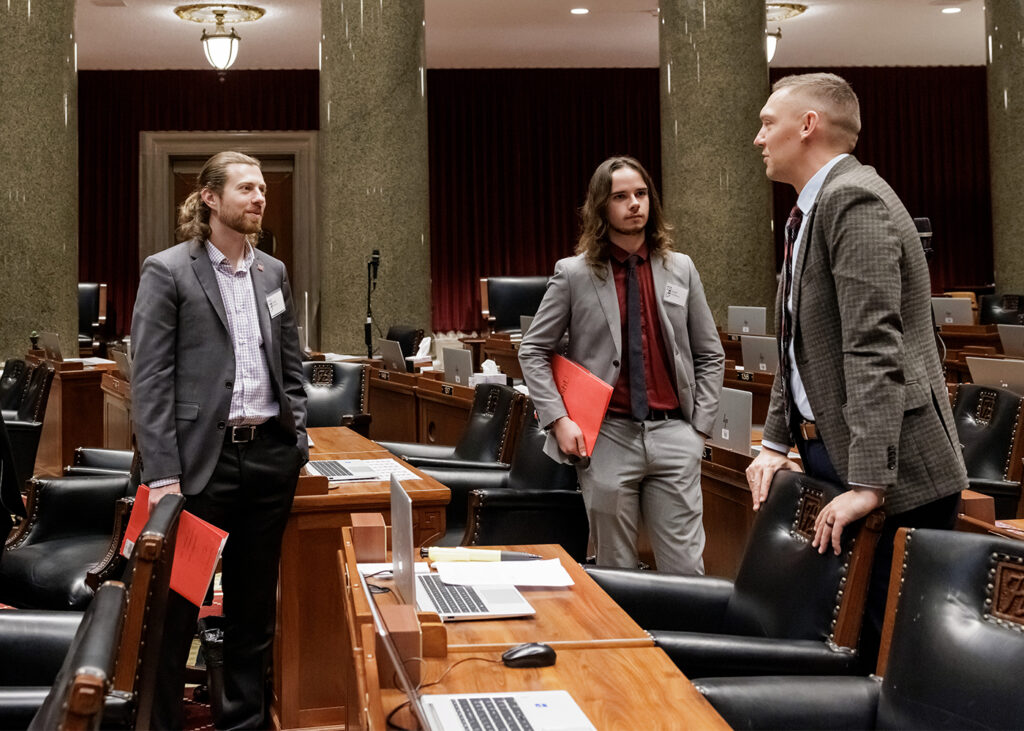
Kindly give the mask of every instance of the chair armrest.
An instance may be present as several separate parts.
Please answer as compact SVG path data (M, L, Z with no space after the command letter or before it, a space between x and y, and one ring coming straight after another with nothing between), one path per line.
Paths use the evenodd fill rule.
M359 413L355 414L348 414L342 415L341 422L341 426L349 428L363 436L369 437L369 429L372 422L372 416L367 413Z
M126 476L130 473L126 470L122 470L113 468L73 465L65 466L63 472L64 476L75 476L79 477L88 476Z
M777 677L723 678L705 678L694 681L694 685L708 700L731 727L738 729L813 729L858 730L875 728L878 702L881 684L877 678L781 676Z
M651 632L656 644L663 649L687 677L694 678L718 676L781 675L849 675L859 671L858 655L851 650L836 647L817 640L793 640L691 632L672 632L655 630Z
M581 562L586 559L589 525L581 492L573 490L529 489L488 489L475 489L469 494L467 523L462 545L545 544L560 544L573 559Z
M0 655L4 660L0 665L0 687L13 686L50 686L55 678L71 645L83 616L81 611L11 610L0 612Z
M128 560L121 554L121 550L135 498L130 496L118 500L115 505L114 526L111 535L111 539L104 557L87 572L84 584L95 592L105 581L121 579Z
M696 632L717 632L733 591L732 581L713 577L700 577L665 574L659 572L587 566L586 571L643 629L678 630Z
M394 442L378 442L379 445L401 459L411 463L410 457L422 457L438 459L452 458L456 447L414 443Z
M73 468L98 468L123 472L127 473L131 471L134 454L133 450L127 450L87 447L78 447L75 451Z
M970 489L993 498L996 518L1002 520L1017 518L1017 510L1021 494L1021 486L1019 482L985 478L969 477L969 485Z
M29 485L28 516L8 543L8 549L15 549L27 543L33 543L56 535L111 532L114 524L116 502L127 494L130 480L126 474L106 477L98 476L33 479Z

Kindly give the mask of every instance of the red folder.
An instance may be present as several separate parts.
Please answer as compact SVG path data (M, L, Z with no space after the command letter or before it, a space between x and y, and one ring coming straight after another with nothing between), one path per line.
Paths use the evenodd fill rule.
M568 415L582 430L588 455L591 455L604 417L612 396L613 387L606 383L578 364L560 355L552 356L551 366L556 387L561 396Z
M196 605L201 606L228 536L226 532L188 512L182 512L178 525L174 558L169 587ZM128 558L149 516L149 487L141 484L138 489L120 553Z

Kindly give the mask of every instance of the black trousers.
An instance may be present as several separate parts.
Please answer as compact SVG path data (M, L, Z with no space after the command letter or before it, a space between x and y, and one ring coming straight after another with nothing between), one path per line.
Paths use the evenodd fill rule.
M200 494L187 497L185 509L230 533L222 555L222 575L224 630L224 690L222 717L214 719L215 728L267 728L267 676L272 660L272 646L275 628L278 573L281 541L293 499L299 467L303 460L300 451L284 433L270 432L244 444L224 443L212 478ZM187 657L196 626L199 608L172 591L169 596L153 722L157 729L179 729L183 728L182 702Z
M904 512L893 515L887 515L881 530L873 561L858 652L862 671L866 673L874 673L877 664L882 628L884 621L896 532L902 527L948 529L954 528L960 497L960 493L954 493ZM805 472L810 476L837 484L841 482L821 440L805 441L798 436L797 444Z

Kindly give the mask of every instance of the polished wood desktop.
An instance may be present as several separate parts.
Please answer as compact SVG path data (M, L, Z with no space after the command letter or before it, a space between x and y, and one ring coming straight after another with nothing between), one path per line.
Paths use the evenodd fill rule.
M388 482L344 483L336 488L328 488L327 478L302 474L283 538L275 652L275 696L271 712L275 727L288 729L320 727L343 728L345 721L345 697L351 681L343 659L350 650L342 603L342 590L337 567L337 553L342 544L342 528L350 525L353 512L389 514L390 490ZM445 532L445 507L450 497L447 487L398 460L422 479L403 482L413 501L414 536L418 546ZM310 428L312 459L376 459L392 457L384 448L344 427Z

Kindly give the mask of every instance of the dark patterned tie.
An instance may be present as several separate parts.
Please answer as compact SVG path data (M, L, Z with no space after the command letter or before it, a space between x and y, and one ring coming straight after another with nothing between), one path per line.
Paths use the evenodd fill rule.
M793 273L793 251L803 218L803 214L798 206L794 206L786 223L784 234L783 293L782 308L782 326L779 341L780 355L779 360L782 379L782 390L784 398L784 407L787 425L790 421L792 402L790 391L791 364L788 359L789 348L792 341L793 331L793 319L788 306L789 299L792 291Z
M641 421L645 419L649 411L642 339L642 318L637 269L640 259L638 255L630 255L626 261L627 320L629 381L631 402L631 412L634 419Z

